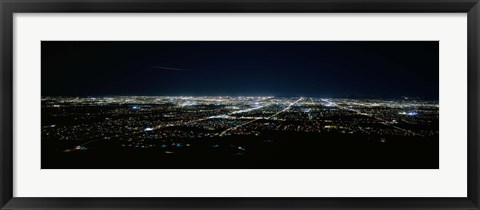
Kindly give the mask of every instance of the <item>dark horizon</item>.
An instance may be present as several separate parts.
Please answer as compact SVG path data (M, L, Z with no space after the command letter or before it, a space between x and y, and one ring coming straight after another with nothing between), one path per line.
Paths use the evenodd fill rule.
M354 99L389 99L393 100L398 99L420 99L425 100L438 101L438 98L434 98L417 96L397 96L393 97L389 96L359 96L355 95L343 96L322 96L300 95L293 95L289 96L281 95L48 95L46 96L42 96L42 98L50 97L54 98L55 97L61 97L70 98L74 97L85 98L91 97L95 98L108 97L265 97L270 96L268 97L287 98L301 97L310 98L308 97L317 98L324 98L349 99L347 98Z
M404 97L438 100L439 88L439 73L438 42L434 41L42 41L42 97L50 96L91 97L124 96L272 96L281 97L370 98L397 98Z

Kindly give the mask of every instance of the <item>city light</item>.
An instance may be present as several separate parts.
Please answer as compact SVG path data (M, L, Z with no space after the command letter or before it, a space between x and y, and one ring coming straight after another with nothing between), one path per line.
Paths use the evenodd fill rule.
M42 99L42 110L46 111L44 116L52 119L49 123L42 126L42 139L61 142L70 142L81 146L63 148L67 152L81 152L107 141L111 144L117 144L124 148L137 149L157 149L170 154L195 146L199 142L207 142L211 139L219 140L234 137L266 137L271 143L271 134L278 135L296 133L304 135L323 134L373 136L380 142L386 142L390 136L410 136L425 137L438 135L438 102L425 100L398 100L298 97L256 97L206 96L202 97L184 96L119 96L90 98L72 97L47 97ZM219 147L228 148L228 141L223 140L218 142L211 142L208 147L215 148ZM237 150L241 150L243 155L248 152L244 145L234 145ZM69 119L71 124L65 124L54 119Z

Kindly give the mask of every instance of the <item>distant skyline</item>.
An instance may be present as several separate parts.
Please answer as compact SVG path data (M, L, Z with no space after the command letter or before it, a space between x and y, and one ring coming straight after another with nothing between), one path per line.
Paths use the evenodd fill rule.
M168 96L289 96L322 97L389 97L394 98L403 96L438 99L439 89L439 62L437 41L110 41L42 41L42 96L111 96L115 95Z

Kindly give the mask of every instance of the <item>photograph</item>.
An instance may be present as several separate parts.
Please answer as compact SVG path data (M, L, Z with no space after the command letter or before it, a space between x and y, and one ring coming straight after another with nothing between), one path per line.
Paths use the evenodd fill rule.
M233 40L229 41L41 41L41 106L41 169L439 169L439 41L314 41L310 40L262 41Z

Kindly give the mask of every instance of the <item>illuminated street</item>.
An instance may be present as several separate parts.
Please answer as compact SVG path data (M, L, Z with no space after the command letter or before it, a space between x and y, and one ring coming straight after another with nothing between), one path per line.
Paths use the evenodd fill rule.
M70 153L88 153L92 150L96 151L111 152L108 150L143 151L166 154L170 156L202 153L196 145L208 146L215 149L227 148L222 155L229 155L233 157L250 156L248 143L238 139L256 137L258 144L264 144L265 151L254 151L270 153L269 149L275 148L275 136L305 134L311 135L310 141L325 141L325 139L313 138L317 135L333 137L327 141L340 141L354 137L361 139L366 136L368 141L380 144L387 144L391 141L398 141L398 138L413 137L428 139L438 138L438 101L412 100L346 99L345 98L283 97L150 97L134 96L132 97L47 97L42 99L42 140L56 146L57 152Z

